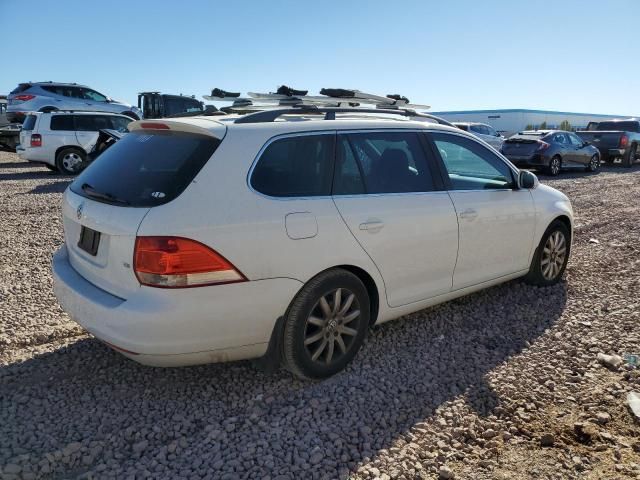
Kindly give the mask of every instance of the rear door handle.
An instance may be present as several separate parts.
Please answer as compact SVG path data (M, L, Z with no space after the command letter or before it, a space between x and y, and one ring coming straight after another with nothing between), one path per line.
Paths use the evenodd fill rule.
M359 225L359 229L373 232L377 232L378 231L384 227L384 223L380 221L369 221Z
M459 217L463 219L467 219L471 220L475 219L478 215L477 211L475 209L469 208L459 214Z

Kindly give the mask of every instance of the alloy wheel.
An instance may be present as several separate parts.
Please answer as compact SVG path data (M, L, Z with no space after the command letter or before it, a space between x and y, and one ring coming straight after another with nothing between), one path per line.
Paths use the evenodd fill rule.
M556 157L555 157L551 159L550 168L550 173L554 176L559 174L560 168L560 160Z
M545 244L541 258L541 271L544 278L548 281L554 280L561 271L567 256L567 244L565 236L560 230L555 230L548 238Z
M600 166L600 161L597 155L595 155L591 157L589 164L589 168L591 172L598 170L598 169Z
M70 153L65 154L62 160L62 165L66 171L70 173L74 173L79 170L80 166L82 163L82 158L77 153L73 152L68 152Z
M322 296L311 311L305 325L304 342L305 349L313 362L329 365L343 357L353 345L359 330L361 318L361 313L359 304L355 294L346 288L339 288Z

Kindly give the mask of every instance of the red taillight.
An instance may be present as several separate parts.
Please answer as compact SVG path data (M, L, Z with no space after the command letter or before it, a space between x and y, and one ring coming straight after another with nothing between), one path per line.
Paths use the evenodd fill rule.
M193 240L177 237L157 237L136 237L134 260L134 271L141 284L155 287L176 288L208 285L246 281L245 277L228 261L216 252L205 245Z
M626 148L627 146L629 141L629 137L628 136L623 134L620 140L620 147L622 148Z
M164 130L168 130L171 128L166 124L154 122L144 122L140 124L141 128L146 129Z
M32 134L30 140L30 146L33 147L41 147L42 145L42 138L40 134Z
M27 101L31 100L37 96L34 95L24 94L22 95L18 95L14 97L14 100L23 101Z
M538 149L537 147L536 151L543 151L549 148L550 144L547 143L539 140L537 143L538 143Z

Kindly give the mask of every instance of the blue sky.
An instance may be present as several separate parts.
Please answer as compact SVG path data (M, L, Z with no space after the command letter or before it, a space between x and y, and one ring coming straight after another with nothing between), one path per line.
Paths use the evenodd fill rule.
M82 0L0 0L3 44L11 52L0 67L0 93L7 93L22 81L51 80L84 83L112 97L134 103L139 90L159 90L166 93L207 94L214 87L238 91L273 91L282 83L315 93L322 87L355 88L373 93L401 93L415 102L431 105L433 110L523 108L632 115L640 115L640 63L637 59L639 32L634 26L640 18L640 0L565 0L560 2L491 0L422 1L346 0L299 1L197 0L170 1L154 0L112 0L101 2Z

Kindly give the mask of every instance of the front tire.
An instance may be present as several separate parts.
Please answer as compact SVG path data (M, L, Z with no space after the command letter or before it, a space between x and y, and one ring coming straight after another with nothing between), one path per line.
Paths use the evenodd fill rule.
M363 343L369 326L370 314L370 300L367 290L358 277L343 269L332 269L318 275L309 281L294 298L287 312L283 332L282 353L285 366L295 375L304 379L321 379L331 376L345 368L355 356Z
M560 157L559 156L555 156L549 161L549 165L547 167L547 173L551 176L555 176L559 175L562 166L562 162Z
M633 144L630 148L628 153L627 154L623 159L623 166L627 168L631 167L635 161L636 156L637 152L637 145Z
M595 172L599 170L600 168L600 160L598 156L599 155L593 155L590 160L586 168L587 171L591 172Z
M56 167L63 175L76 175L81 171L85 163L86 157L85 152L75 148L64 148L56 155Z
M526 283L538 286L548 286L553 285L559 282L566 268L570 252L570 232L566 224L559 220L552 222L545 232L533 257L529 272L525 278Z

